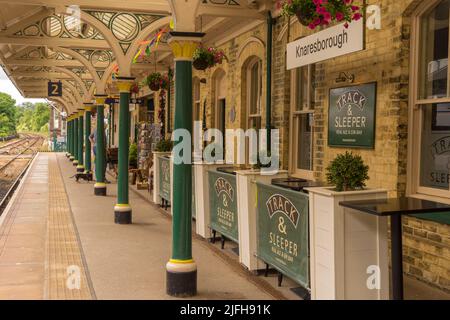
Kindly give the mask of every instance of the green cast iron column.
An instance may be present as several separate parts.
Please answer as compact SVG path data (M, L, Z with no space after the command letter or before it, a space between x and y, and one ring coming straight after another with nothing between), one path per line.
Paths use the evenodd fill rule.
M172 253L170 261L166 265L167 286L166 290L168 295L180 297L187 297L196 295L197 291L197 267L192 255L192 163L184 163L176 164L178 155L173 153L174 158L173 171L173 180L172 193L173 197L172 244ZM172 32L172 37L169 43L172 49L175 59L175 90L174 133L179 129L183 129L188 130L192 138L192 60L194 51L198 47L200 38L204 34L192 33ZM191 154L191 150L186 151ZM181 142L174 142L177 144Z
M70 136L71 128L71 124L70 115L67 119L66 130L66 139L67 151L66 155L70 160L71 152L71 143Z
M120 224L132 224L132 210L129 201L129 187L128 183L129 157L129 143L130 121L129 103L130 99L130 89L134 82L134 78L124 77L117 77L117 84L120 94L119 119L119 130L118 163L118 200L114 210L115 210L115 223Z
M73 165L76 166L78 165L78 141L77 137L78 129L78 124L79 120L77 114L75 114L74 117L73 137L73 142L74 158Z
M91 173L92 169L91 156L91 144L90 140L91 130L91 112L92 108L91 104L86 104L85 107L85 162L84 160L85 168L85 173L87 174Z
M95 95L96 103L97 114L96 135L96 145L95 168L96 182L94 188L94 194L98 196L106 196L107 192L107 189L105 177L105 169L106 171L105 163L106 153L104 125L104 109L105 101L107 97L106 95Z
M73 137L74 121L73 117L71 117L70 126L70 160L73 161L74 159L74 144Z
M173 232L172 259L184 261L192 259L192 237L191 230L192 212L190 203L192 196L192 168L191 164L173 164ZM188 101L192 101L192 81L188 81L192 78L192 61L175 61L175 67L177 78L175 85L175 117L174 130L181 129L186 129L192 133L192 105Z
M84 171L83 147L84 143L84 117L83 115L84 111L79 111L78 130L78 159L77 172L79 173L83 173Z

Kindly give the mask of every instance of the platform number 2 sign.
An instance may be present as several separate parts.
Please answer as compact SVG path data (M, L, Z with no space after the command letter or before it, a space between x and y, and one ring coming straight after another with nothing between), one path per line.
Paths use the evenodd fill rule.
M62 83L60 82L48 82L48 96L51 97L61 97L62 95Z

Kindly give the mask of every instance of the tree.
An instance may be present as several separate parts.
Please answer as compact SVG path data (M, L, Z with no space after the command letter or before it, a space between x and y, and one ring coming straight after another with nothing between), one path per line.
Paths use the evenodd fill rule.
M16 105L15 107L16 102L11 96L5 93L0 93L0 136L6 136L16 134L16 126L17 122L16 111Z
M25 103L18 107L18 130L21 131L44 132L48 132L48 125L50 118L50 107L45 103L38 103L34 104L30 103Z

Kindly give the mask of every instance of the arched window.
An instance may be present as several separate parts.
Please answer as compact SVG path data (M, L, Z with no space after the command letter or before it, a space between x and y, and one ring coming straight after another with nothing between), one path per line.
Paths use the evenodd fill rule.
M450 0L430 0L422 3L413 18L412 39L410 110L410 125L409 146L410 174L408 174L408 193L450 198L450 95L448 59L449 55L449 22Z
M261 114L262 92L262 61L258 58L254 57L248 65L246 78L247 82L246 84L247 92L247 128L252 128L261 129Z

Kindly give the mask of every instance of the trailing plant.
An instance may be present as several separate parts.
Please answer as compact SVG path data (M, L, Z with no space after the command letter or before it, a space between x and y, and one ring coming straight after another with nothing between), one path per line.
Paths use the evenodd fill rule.
M277 3L278 8L281 9L282 15L287 16L291 16L296 15L300 23L312 29L314 29L319 26L324 26L328 25L333 21L341 22L342 21L346 21L345 26L347 28L349 22L356 21L362 18L361 7L354 4L354 0L279 0Z
M327 179L329 183L335 185L337 191L350 191L364 188L366 186L365 181L369 179L368 172L369 168L364 162L360 156L347 151L345 154L338 155L330 164L327 168Z
M130 91L131 93L138 94L140 90L140 87L138 83L134 83L131 88Z
M171 152L173 148L173 142L174 141L166 139L168 140L162 139L164 140L161 140L156 144L155 149L156 152Z
M199 70L204 70L213 67L218 64L222 64L223 60L227 58L223 50L212 47L207 48L203 46L199 46L195 51L193 57L194 61L193 62L194 67Z

